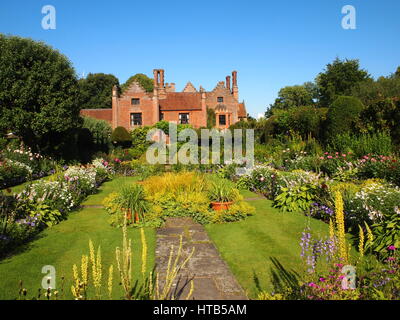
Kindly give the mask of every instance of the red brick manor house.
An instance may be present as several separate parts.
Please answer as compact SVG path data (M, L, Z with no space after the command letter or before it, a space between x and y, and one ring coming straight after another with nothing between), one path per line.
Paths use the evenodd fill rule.
M117 87L113 87L112 98L112 109L84 109L80 111L82 115L104 120L108 121L114 128L122 126L129 130L139 126L147 126L152 125L162 120L176 123L189 124L197 128L207 126L207 108L214 109L216 116L216 128L227 128L234 123L248 119L244 102L239 102L239 92L237 82L237 72L233 71L232 76L226 76L226 82L219 82L215 88L210 92L206 92L201 86L198 91L189 81L182 92L176 92L174 83L164 83L164 70L157 68L154 72L154 88L153 92L146 92L137 82L133 82L126 91L120 95Z

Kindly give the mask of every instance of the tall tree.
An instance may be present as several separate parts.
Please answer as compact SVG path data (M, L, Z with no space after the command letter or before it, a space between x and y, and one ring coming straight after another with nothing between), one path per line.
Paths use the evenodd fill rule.
M122 85L121 86L121 91L124 92L129 87L131 83L135 81L139 83L147 92L152 92L154 88L154 80L146 75L141 73L138 73L131 77Z
M336 58L332 63L327 65L325 71L319 74L316 79L319 93L319 102L322 107L329 107L337 97L342 95L346 96L350 95L353 88L356 84L371 78L367 71L360 68L359 61L357 60L348 60L350 59L342 60Z
M269 109L267 110L266 115L267 118L271 116L275 110L287 110L296 107L313 105L313 100L312 93L306 86L302 85L296 85L294 86L288 86L281 89L278 94L278 98L275 100L274 104L271 104Z
M14 132L23 139L25 143L37 150L52 152L57 151L62 141L68 139L68 134L81 125L78 84L75 72L69 60L63 55L44 43L12 36L5 36L0 34L0 131L9 130Z
M107 108L112 108L112 89L114 85L119 85L119 81L113 74L95 73L96 74L89 73L87 77L79 80L80 93L81 97L81 108L84 109Z

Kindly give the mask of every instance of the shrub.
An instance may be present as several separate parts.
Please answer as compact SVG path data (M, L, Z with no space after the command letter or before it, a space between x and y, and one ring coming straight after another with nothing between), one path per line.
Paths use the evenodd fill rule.
M363 105L361 101L354 97L344 96L340 96L333 102L328 111L327 115L326 132L326 137L328 141L332 139L339 134L350 132L354 127L359 119L359 115L363 109Z
M107 121L95 119L90 117L83 117L83 127L90 131L93 138L93 141L97 149L106 152L108 151L108 145L111 141L112 128Z
M376 154L381 155L388 156L392 153L393 149L392 140L390 135L384 132L377 132L379 133L356 135L352 135L349 133L340 134L334 137L331 141L329 147L330 151L338 151L342 153L347 153L351 152L357 157L361 157L368 154Z
M288 125L291 130L293 130L299 134L304 138L310 135L316 138L320 137L320 131L322 126L322 122L325 121L328 109L324 108L319 108L306 106L304 107L299 107L293 108L289 110L289 114Z
M146 127L140 127L136 128L131 131L132 143L132 147L129 151L129 152L134 159L138 159L141 155L145 153L147 149L152 143L151 141L147 141L146 137L148 133L152 128L148 126L144 126Z
M116 127L112 133L111 137L111 141L116 144L122 146L127 146L131 144L132 140L132 138L128 131L123 127Z
M387 215L383 221L376 223L371 226L371 229L374 235L373 241L367 244L368 248L372 249L374 253L378 254L380 258L386 258L392 253L390 252L400 248L400 210L397 206L395 212L390 215Z

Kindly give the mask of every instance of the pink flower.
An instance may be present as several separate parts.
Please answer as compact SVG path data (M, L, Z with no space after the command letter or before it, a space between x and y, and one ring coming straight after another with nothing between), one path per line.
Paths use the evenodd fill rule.
M343 158L344 157L348 156L346 154L342 154Z
M334 158L331 156L326 157L329 159L330 159Z
M321 160L322 160L326 159L323 157L318 158Z
M387 249L391 251L395 251L396 249L397 248L393 245L392 245L387 248Z
M325 282L326 279L322 277L319 279L321 282Z
M323 154L327 155L330 153L326 152Z

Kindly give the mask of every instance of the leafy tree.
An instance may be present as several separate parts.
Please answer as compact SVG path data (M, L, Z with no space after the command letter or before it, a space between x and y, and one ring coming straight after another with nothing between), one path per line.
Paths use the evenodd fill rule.
M271 110L278 109L282 110L286 110L295 107L308 106L313 104L313 99L312 94L309 89L308 89L303 85L297 85L295 86L288 86L281 89L278 94L278 97L273 105L271 105Z
M399 66L396 71L394 75L395 77L400 78L400 66Z
M363 104L358 98L349 96L339 96L332 104L328 111L327 116L326 139L333 139L336 135L346 133L350 133L355 131L354 129L359 119L361 113L363 109Z
M83 117L83 128L88 129L92 136L93 141L97 150L108 152L108 146L111 141L112 128L108 122L103 120L99 120L94 118L88 117Z
M400 79L394 75L387 77L381 77L376 81L371 79L359 83L354 87L352 91L352 95L359 98L365 105L369 105L388 98L400 98Z
M310 135L315 138L319 138L322 124L326 119L328 108L321 108L311 107L303 106L305 107L293 108L288 111L289 115L288 123L291 130L293 130L299 134L304 138L308 137Z
M121 91L123 92L128 89L131 84L135 81L139 83L143 88L147 92L152 92L154 89L154 80L146 75L141 73L139 73L131 77L122 85L121 86Z
M57 155L61 155L69 137L74 131L81 126L78 83L75 72L69 60L63 55L44 43L13 36L0 35L0 131L12 131L22 138L24 142L34 150Z
M337 57L332 63L327 65L325 71L319 74L316 79L319 93L319 102L322 107L329 107L338 96L350 96L352 90L355 85L370 78L370 76L366 70L360 69L359 60L341 60Z
M114 75L110 74L99 73L93 74L90 73L85 79L80 79L79 82L80 93L82 101L81 106L82 109L108 108L112 108L112 89L114 85L119 85L119 81Z

